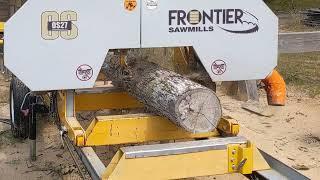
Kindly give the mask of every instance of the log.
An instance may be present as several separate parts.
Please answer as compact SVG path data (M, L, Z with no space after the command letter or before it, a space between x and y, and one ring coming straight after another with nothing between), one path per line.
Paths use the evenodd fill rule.
M182 127L187 131L194 133L210 132L216 128L220 119L222 114L222 110L219 99L212 90L194 82L172 71L167 70L154 63L148 62L146 61L147 57L144 57L135 50L128 53L126 59L126 65L121 64L119 55L108 55L103 70L107 77L109 77L113 84L127 90L129 94L141 101L148 109L157 114L166 117L178 126Z

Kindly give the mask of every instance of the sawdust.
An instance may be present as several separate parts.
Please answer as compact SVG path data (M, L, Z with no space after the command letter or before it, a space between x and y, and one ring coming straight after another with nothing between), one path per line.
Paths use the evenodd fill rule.
M295 87L289 86L288 89L288 100L286 106L280 107L268 107L273 110L274 116L268 117L260 116L240 108L243 102L237 101L229 96L224 95L221 91L218 93L223 107L225 107L223 111L226 114L238 120L241 125L240 134L246 137L255 143L257 146L281 161L298 170L303 174L313 179L320 177L320 140L320 123L319 119L320 115L320 98L311 98L307 93L299 91ZM265 104L267 99L264 91L260 91L260 102Z

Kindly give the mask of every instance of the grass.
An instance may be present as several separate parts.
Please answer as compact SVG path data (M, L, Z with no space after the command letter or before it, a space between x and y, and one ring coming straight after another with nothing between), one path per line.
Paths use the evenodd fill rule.
M300 12L299 14L300 11L305 10L309 8L320 8L320 0L264 0L267 5L277 14L278 14L281 20L280 21L280 26L279 28L281 32L291 32L312 31L318 31L320 27L317 27L307 26L300 22L304 17Z
M293 85L301 89L306 92L312 97L319 96L320 94L320 52L311 52L313 53L291 54L281 54L279 57L278 67L277 68L284 78L288 85Z
M320 52L311 52L313 53L291 54L281 54L279 57L278 67L277 68L284 78L287 84L295 86L302 90L306 92L312 97L319 96L320 94ZM291 20L284 24L280 26L281 31L312 31L319 30L319 28L309 27L301 24L301 17L298 13L302 10L309 8L320 8L320 0L264 0L272 10L276 12L291 14L292 17Z
M271 9L277 12L292 12L292 13L309 8L315 8L320 7L320 0L264 0L268 5Z

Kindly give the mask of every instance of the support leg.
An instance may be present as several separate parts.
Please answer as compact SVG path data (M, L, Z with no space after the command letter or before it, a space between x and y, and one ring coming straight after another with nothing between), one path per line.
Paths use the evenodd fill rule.
M36 103L36 96L30 95L30 99L29 112L30 110L29 119L29 124L30 122L29 128L30 128L29 132L30 150L30 157L31 161L35 161L36 159L36 107L35 109Z
M239 90L239 96L240 100L245 101L250 101L248 100L259 102L259 96L258 91L257 84L256 80L248 80L244 81L240 81L238 82Z

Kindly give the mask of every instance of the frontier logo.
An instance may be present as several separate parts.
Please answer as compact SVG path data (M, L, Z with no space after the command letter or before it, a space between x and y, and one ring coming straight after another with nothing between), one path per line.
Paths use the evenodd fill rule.
M192 32L207 32L214 31L215 26L221 29L230 33L245 34L257 32L259 29L259 22L257 17L247 11L240 9L212 9L207 11L192 10L188 12L181 10L169 10L169 33Z

